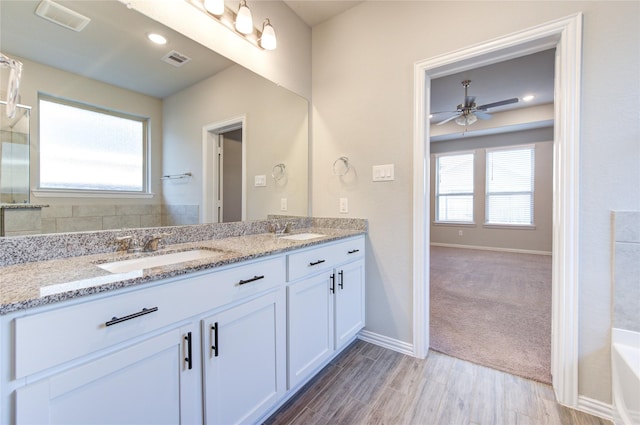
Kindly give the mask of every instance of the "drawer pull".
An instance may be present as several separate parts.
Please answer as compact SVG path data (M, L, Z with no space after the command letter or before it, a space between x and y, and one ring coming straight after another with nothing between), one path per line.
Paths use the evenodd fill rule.
M325 262L327 260L317 260L319 261L311 262L310 261L309 266L314 266Z
M359 249L355 249L348 251L347 255L348 254L353 254L359 252Z
M188 365L188 369L191 370L192 368L192 332L188 332L186 336L184 338L187 343L187 356L185 359L185 363L186 361Z
M119 318L114 316L111 320L106 322L104 326L109 326L113 325L132 319L148 314L154 312L158 311L158 307L154 307L147 309L148 308L144 308L139 312L135 313Z
M237 285L241 285L256 281L264 278L266 276L262 275L260 276L255 276L252 278L245 280L240 280Z
M215 322L211 327L213 343L211 347L212 351L213 351L214 357L218 357L218 331L219 327L218 322Z

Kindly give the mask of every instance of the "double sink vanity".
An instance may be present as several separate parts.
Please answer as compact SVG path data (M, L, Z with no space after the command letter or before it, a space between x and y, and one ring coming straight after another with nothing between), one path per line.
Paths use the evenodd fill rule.
M366 220L292 219L291 233L277 235L267 232L272 220L239 224L233 223L172 227L157 251L138 253L119 251L114 241L125 236L126 231L10 238L0 241L0 360L2 375L0 382L0 423L36 423L45 424L95 423L214 424L258 423L270 415L354 339L365 324L364 302L365 280L364 264ZM150 237L149 229L135 237Z

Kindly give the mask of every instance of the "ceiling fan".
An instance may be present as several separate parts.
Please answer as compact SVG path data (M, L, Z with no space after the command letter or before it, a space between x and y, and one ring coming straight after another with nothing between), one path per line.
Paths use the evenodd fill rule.
M491 115L487 111L488 109L519 102L519 98L512 98L483 105L477 106L475 102L475 96L468 96L468 90L471 80L465 80L461 83L464 87L464 103L458 105L456 111L448 111L434 112L433 115L446 113L455 114L435 124L437 125L441 125L453 120L459 125L464 126L470 125L476 122L478 118L483 120L490 119Z

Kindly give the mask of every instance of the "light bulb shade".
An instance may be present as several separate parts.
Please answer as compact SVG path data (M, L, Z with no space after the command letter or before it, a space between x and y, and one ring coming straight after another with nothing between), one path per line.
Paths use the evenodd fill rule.
M224 0L204 0L204 6L207 12L217 16L221 16L224 14L225 8L224 4Z
M253 22L251 13L244 0L240 2L240 3L235 22L235 27L237 31L245 35L253 33Z
M477 121L477 117L472 113L467 113L462 115L461 115L455 119L455 121L458 125L465 126L470 125L476 122Z
M262 35L260 41L260 45L263 49L268 50L272 50L276 49L277 43L275 32L273 27L270 23L269 19L265 19L263 23Z

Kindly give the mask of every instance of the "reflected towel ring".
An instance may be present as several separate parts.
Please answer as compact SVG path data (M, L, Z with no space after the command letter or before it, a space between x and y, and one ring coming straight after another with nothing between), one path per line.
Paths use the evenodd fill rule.
M286 169L286 167L284 163L279 163L274 166L272 170L272 176L275 181L278 181L284 177Z
M350 165L348 157L344 156L342 156L335 160L333 164L333 174L335 175L342 176L346 175L349 171L350 169Z

